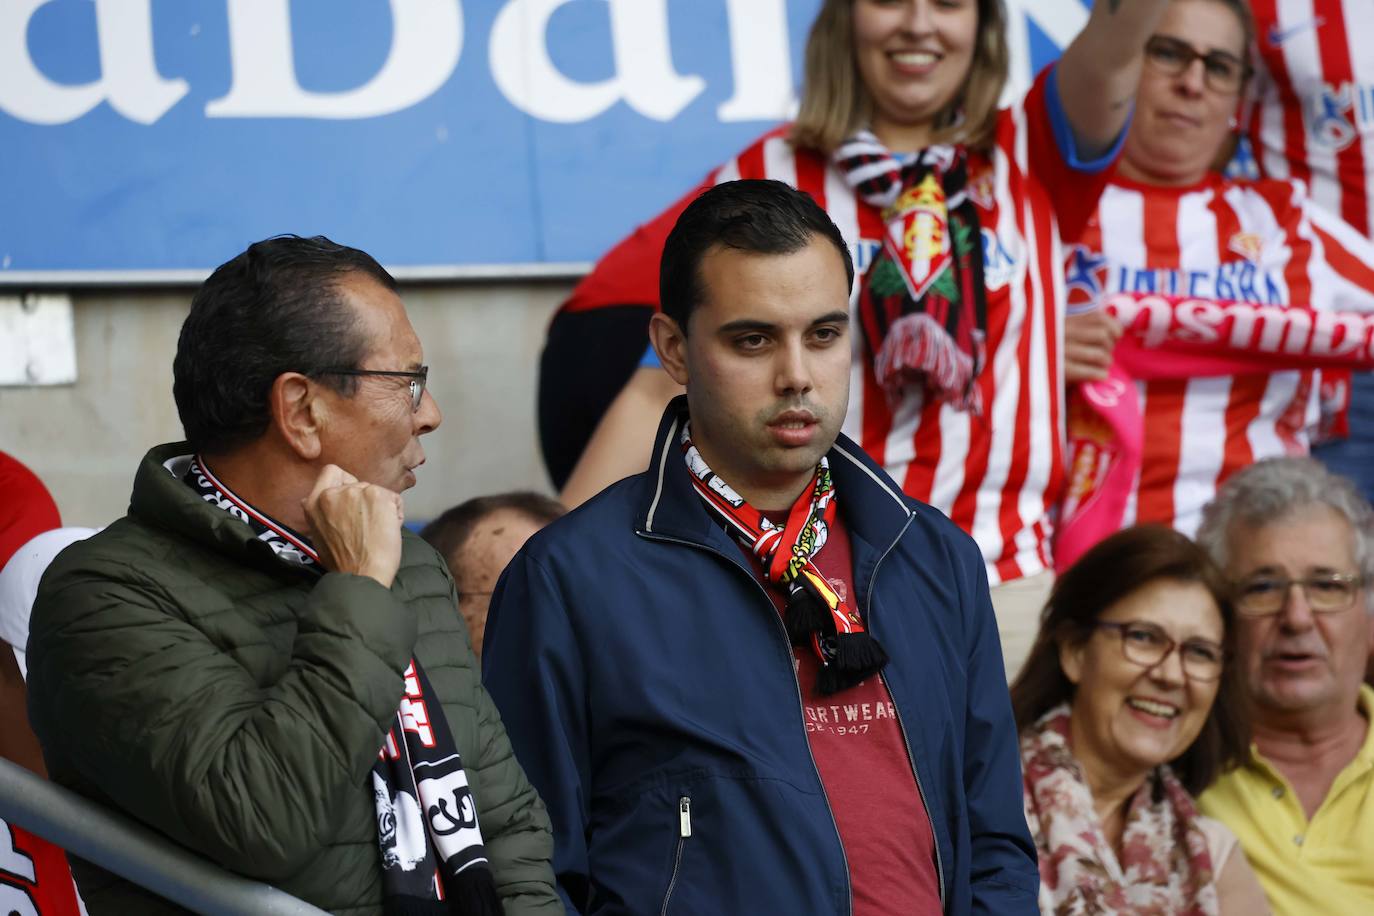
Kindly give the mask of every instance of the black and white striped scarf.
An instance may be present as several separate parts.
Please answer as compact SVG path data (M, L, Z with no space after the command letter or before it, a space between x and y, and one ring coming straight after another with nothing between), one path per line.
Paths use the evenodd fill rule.
M457 747L440 704L417 660L412 659L404 674L404 693L371 772L370 788L375 802L383 876L384 912L390 916L437 916L441 914L472 914L498 916L502 913L483 844L475 803ZM285 563L323 574L318 555L306 538L251 506L216 478L197 455L168 461L168 469L177 474L184 463L187 467L183 479L201 498L240 519Z

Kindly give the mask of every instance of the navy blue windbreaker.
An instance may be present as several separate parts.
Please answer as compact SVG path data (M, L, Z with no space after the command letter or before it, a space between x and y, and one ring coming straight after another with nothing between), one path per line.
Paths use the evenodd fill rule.
M482 668L519 760L548 807L555 834L554 868L566 898L586 914L850 914L848 864L810 751L790 646L778 614L740 549L710 517L693 488L681 453L679 401L665 413L649 472L622 481L533 537L511 563L492 598ZM829 454L839 507L850 533L858 607L866 624L892 657L883 674L898 713L934 833L946 914L1037 914L1038 867L1024 818L1017 742L983 560L974 542L936 510L909 499L853 442L842 436Z

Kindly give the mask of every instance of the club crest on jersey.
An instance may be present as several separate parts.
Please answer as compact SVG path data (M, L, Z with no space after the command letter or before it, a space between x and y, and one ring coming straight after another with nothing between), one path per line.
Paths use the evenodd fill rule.
M1083 245L1074 243L1069 249L1065 272L1067 305L1070 311L1081 310L1097 304L1106 287L1108 268L1107 258Z
M919 184L904 191L884 213L884 220L888 225L886 244L901 254L896 260L906 267L911 297L918 300L948 266L953 256L949 233L948 212L943 188L933 173L928 173Z
M1249 232L1238 232L1231 237L1228 243L1228 249L1244 258L1251 263L1258 263L1262 254L1263 243L1261 238L1257 233Z

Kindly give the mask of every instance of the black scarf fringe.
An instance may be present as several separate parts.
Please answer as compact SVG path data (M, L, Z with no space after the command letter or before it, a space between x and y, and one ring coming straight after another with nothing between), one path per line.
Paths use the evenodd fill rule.
M820 631L824 635L828 624L830 632L834 633L834 626L830 611L825 602L811 589L794 580L792 584L786 606L785 623L788 635L793 645L806 646L810 644L812 632Z
M881 644L867 632L838 635L835 639L836 650L834 659L831 663L822 665L818 674L817 689L823 695L831 695L856 685L879 672L890 661Z
M822 665L818 673L817 688L822 695L830 695L856 685L881 670L889 662L889 657L879 642L868 632L837 634L833 617L825 601L803 577L793 581L786 608L785 621L788 635L794 645L808 646L816 633L823 642L834 646L833 658Z

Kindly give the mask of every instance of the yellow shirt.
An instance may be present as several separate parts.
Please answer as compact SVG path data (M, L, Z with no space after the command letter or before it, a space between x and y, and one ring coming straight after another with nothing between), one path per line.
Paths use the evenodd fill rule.
M1254 749L1254 762L1222 777L1198 799L1202 813L1222 821L1237 834L1245 855L1258 875L1276 916L1369 916L1374 913L1374 726L1369 727L1365 742L1355 757L1339 774L1309 823L1290 783ZM1374 724L1374 689L1363 685L1359 702L1367 720Z

